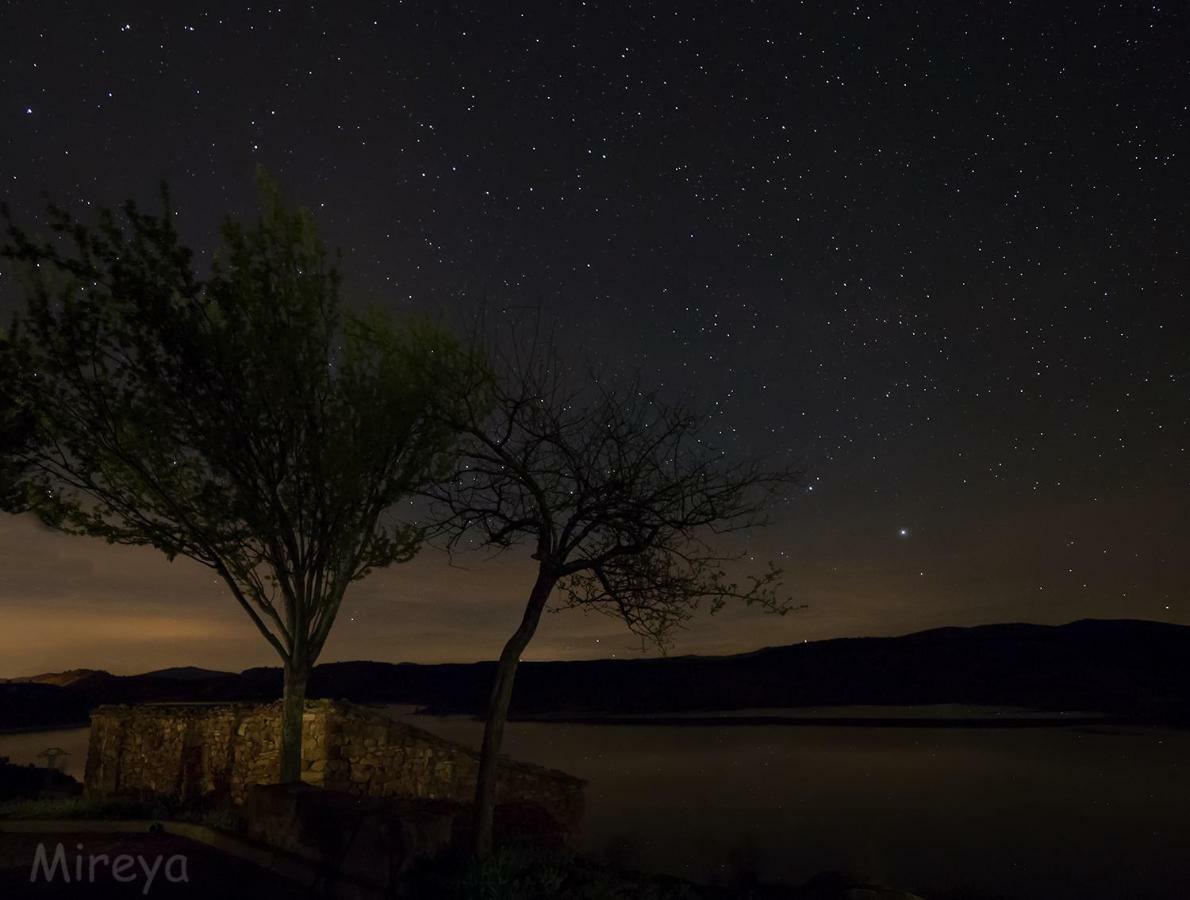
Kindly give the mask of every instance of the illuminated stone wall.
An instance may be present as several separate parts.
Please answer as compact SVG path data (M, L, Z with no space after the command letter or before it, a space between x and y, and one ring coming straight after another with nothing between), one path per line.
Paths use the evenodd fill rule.
M93 714L84 788L89 796L154 795L190 801L215 795L241 804L252 784L275 784L279 774L280 703L267 705L237 704L173 704L99 707ZM334 701L309 701L303 726L302 780L311 785L362 796L444 800L465 804L472 802L479 755L469 749L360 706ZM516 761L501 760L497 788L498 805L536 808L545 813L562 831L574 833L581 821L584 782L564 773Z

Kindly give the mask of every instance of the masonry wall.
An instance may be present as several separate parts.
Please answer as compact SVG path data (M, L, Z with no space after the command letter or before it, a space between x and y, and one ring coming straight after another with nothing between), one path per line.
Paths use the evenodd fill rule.
M136 706L103 706L93 712L84 788L88 795L148 794L191 800L214 794L242 804L250 785L276 783L279 775L280 704L156 704ZM418 798L471 803L478 767L478 753L364 707L326 700L308 702L303 724L302 781L318 787L371 797ZM510 760L501 760L497 785L497 804L538 808L564 831L577 831L583 808L583 781L564 773Z

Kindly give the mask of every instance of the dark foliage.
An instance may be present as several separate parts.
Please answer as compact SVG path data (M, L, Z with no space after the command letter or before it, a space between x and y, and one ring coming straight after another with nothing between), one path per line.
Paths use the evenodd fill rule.
M444 398L464 357L446 333L423 323L394 328L377 316L361 318L342 309L338 263L325 249L307 212L285 206L272 182L262 178L262 218L248 227L229 219L210 275L197 272L193 254L179 239L166 195L161 214L148 214L129 202L120 213L102 209L94 226L50 206L51 237L36 239L10 221L4 254L26 275L26 305L0 352L3 500L9 511L31 510L54 529L123 544L154 546L168 557L187 556L216 574L285 664L286 676L282 764L284 777L297 778L300 713L308 671L320 654L349 585L372 570L412 558L424 536L425 526L393 512L395 504L432 481L454 436L428 410L451 406Z

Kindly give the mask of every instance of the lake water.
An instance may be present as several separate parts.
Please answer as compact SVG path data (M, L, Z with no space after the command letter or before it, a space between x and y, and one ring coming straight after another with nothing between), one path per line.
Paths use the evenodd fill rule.
M1099 900L1190 897L1190 732L1113 727L951 728L734 726L730 727L513 723L507 728L506 751L513 757L568 771L588 780L585 849L622 863L703 880L729 881L741 872L756 872L764 879L799 882L827 869L860 873L932 897ZM25 763L49 745L72 753L66 768L81 778L87 729L74 730L0 736L0 754ZM482 725L466 718L417 716L394 708L396 718L476 747Z
M8 757L12 763L46 765L46 759L38 756L50 747L65 751L67 755L58 761L64 771L81 781L83 780L90 728L85 727L49 731L0 734L0 757Z

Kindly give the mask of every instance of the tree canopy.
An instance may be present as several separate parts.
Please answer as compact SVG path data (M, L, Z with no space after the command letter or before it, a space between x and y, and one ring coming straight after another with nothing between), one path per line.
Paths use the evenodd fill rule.
M495 376L475 381L449 423L464 436L458 473L435 489L452 547L476 544L501 550L527 542L538 567L520 622L501 652L488 710L477 786L475 848L481 856L491 847L494 800L494 773L517 666L550 600L615 616L640 637L664 649L673 634L703 606L715 611L733 600L780 614L794 607L781 590L781 572L771 565L733 577L745 554L727 536L766 524L766 511L776 495L799 480L795 471L768 470L752 459L731 460L705 443L706 418L630 383L614 388L595 379L574 378L551 345L514 339L507 351L493 354Z
M431 410L444 407L468 356L443 330L422 321L395 326L381 315L352 315L341 303L339 259L327 252L307 211L286 207L273 183L262 179L260 220L248 225L228 219L209 274L196 272L195 255L180 240L166 193L160 214L144 213L132 202L118 212L102 210L93 226L52 205L49 210L50 237L38 240L10 221L5 252L27 274L26 303L0 355L13 423L27 423L28 433L8 429L9 510L29 508L55 529L123 544L154 546L169 557L185 556L215 571L286 666L287 699L304 699L304 679L326 640L348 586L374 569L408 560L416 553L426 529L397 505L438 477L454 434ZM288 735L282 766L295 778L293 735Z

